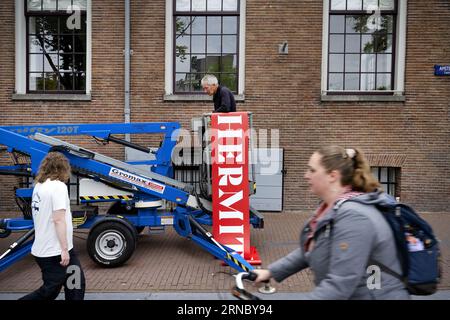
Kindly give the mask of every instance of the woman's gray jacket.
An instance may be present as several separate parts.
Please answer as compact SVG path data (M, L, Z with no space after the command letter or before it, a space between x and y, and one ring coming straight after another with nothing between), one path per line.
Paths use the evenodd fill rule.
M400 265L392 231L381 213L373 206L350 201L345 201L327 212L318 222L314 237L315 244L310 252L305 253L303 247L310 229L308 221L302 230L300 236L300 247L284 257L267 266L274 279L280 282L291 275L304 269L310 267L314 274L315 289L304 296L308 299L409 299L409 295L401 281L385 272L380 272L377 266L369 265L369 259L378 261L394 271L400 274ZM383 201L387 194L374 192L364 194L357 197L364 197L374 203Z

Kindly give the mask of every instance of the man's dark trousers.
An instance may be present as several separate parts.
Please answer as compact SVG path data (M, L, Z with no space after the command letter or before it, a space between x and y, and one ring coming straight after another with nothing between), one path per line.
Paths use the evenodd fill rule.
M79 260L73 249L69 251L70 261L68 266L64 267L60 264L61 256L44 257L46 258L35 257L35 259L42 271L43 285L35 291L19 299L20 300L54 300L58 295L64 285L65 297L66 300L83 300L85 291L85 277ZM67 268L74 265L79 267L81 279L79 280L80 288L67 288L67 278L72 275L67 272Z

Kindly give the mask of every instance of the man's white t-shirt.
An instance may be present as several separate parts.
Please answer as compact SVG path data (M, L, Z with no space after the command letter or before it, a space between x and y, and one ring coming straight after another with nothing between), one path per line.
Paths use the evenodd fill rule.
M64 209L66 210L65 217L67 229L66 232L67 238L68 250L73 249L73 232L72 217L70 209L70 202L67 187L64 183L58 180L52 180L48 179L43 183L37 183L34 187L31 206L35 230L35 239L31 251L32 255L39 257L46 257L57 256L61 254L61 247L57 236L56 229L53 219L53 211Z

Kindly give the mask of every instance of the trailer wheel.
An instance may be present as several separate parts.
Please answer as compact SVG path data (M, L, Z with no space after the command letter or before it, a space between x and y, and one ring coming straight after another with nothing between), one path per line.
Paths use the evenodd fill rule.
M129 259L134 251L136 244L135 237L127 226L122 223L113 221L101 223L90 231L87 241L87 248L89 256L98 264L104 267L116 267L121 265Z
M11 230L10 229L6 229L0 228L0 238L4 238L8 237L11 233Z

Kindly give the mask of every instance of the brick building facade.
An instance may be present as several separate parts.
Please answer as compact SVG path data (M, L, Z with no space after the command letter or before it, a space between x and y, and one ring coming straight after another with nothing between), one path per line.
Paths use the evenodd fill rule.
M255 129L279 129L280 147L284 149L284 210L301 210L314 208L318 200L310 195L303 176L309 156L318 147L330 144L358 147L365 151L373 167L397 167L397 196L421 210L442 212L450 210L450 130L449 123L450 77L434 75L433 65L450 65L450 3L445 0L399 0L394 25L393 80L392 90L374 94L355 92L348 94L332 94L327 78L328 46L323 43L330 40L328 33L330 2L326 0L242 0L238 2L239 16L239 65L237 90L239 111L253 111ZM35 99L18 84L26 74L18 75L16 70L27 71L18 65L26 63L16 46L21 36L16 19L23 19L23 9L17 10L22 0L0 2L0 29L2 54L0 58L0 125L61 123L124 122L124 26L125 22L124 1L98 0L87 1L89 66L85 93L61 100L61 93L45 99L45 92ZM173 50L173 31L168 30L173 23L174 6L171 0L138 1L130 0L131 35L130 104L132 122L177 121L185 128L190 129L190 119L212 109L212 103L203 96L175 94L172 73L175 59L167 59L167 50ZM13 187L18 179L0 175L0 212L18 212L13 200ZM123 158L123 147L99 147L93 141L85 146L118 158ZM288 52L280 52L283 43L287 43ZM6 155L1 154L1 163L7 163Z

